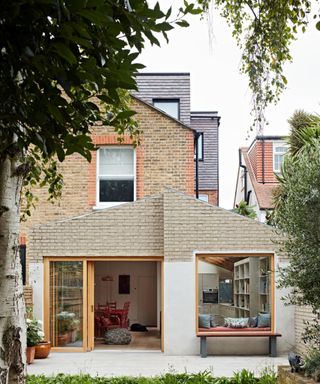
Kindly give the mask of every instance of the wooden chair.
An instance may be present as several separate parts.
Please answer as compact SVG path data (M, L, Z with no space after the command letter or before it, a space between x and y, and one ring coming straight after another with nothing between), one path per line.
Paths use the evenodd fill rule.
M106 304L109 308L110 309L116 309L116 301L112 301L114 302L107 302Z
M120 317L114 314L111 314L109 309L106 305L104 309L97 309L95 312L95 333L98 337L102 337L104 334L108 329L119 328L121 327Z
M122 310L121 319L121 328L128 328L129 326L128 312L129 313L130 302L125 302Z

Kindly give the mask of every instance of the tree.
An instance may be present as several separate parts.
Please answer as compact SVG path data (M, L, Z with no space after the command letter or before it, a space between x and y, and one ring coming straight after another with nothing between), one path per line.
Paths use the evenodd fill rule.
M143 0L13 0L0 3L0 207L0 383L23 383L25 379L25 316L18 252L19 218L21 189L23 184L48 183L50 196L54 198L61 190L61 175L57 172L56 159L63 161L66 156L78 152L89 160L94 147L90 138L90 126L98 121L112 125L120 135L126 130L137 141L139 132L124 94L125 90L136 89L134 75L142 66L135 61L147 41L159 45L158 34L167 39L167 32L173 28L173 24L186 25L183 18L186 13L198 14L202 11L186 3L175 20L170 20L171 8L164 14L157 3L152 8ZM27 200L32 203L32 193L27 189Z
M215 0L214 3L232 28L234 37L242 50L242 72L248 76L250 89L252 93L254 125L261 134L265 121L265 109L271 103L277 102L281 93L285 89L287 82L283 69L285 63L292 60L290 52L290 45L297 37L300 31L304 32L310 20L311 0L271 0L267 1L255 0ZM320 20L315 26L320 30ZM314 18L320 16L315 12Z
M277 202L274 213L273 221L277 228L286 235L280 243L283 250L289 255L290 265L281 272L280 286L293 288L287 299L289 303L300 305L310 305L315 315L320 313L320 289L318 272L320 267L320 170L320 118L298 110L290 120L291 130L289 138L290 147L289 152L285 159L282 174L279 178L279 188L276 194ZM307 324L304 336L305 340L320 347L320 325L317 320L311 324Z

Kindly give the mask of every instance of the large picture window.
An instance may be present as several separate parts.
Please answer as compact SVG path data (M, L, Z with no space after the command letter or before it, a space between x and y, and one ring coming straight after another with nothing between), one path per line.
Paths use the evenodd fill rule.
M199 331L204 331L209 329L213 332L248 331L252 332L257 331L272 331L273 307L273 257L270 255L253 256L247 255L213 255L198 257L198 327Z
M99 203L127 202L134 201L135 191L135 158L134 149L130 147L123 147L116 146L112 147L103 147L99 149L98 158L98 187L97 185L98 194L97 198Z

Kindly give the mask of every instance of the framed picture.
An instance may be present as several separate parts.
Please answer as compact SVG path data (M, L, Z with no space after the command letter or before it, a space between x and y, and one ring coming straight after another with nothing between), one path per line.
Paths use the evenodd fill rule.
M130 275L119 275L119 294L130 294Z

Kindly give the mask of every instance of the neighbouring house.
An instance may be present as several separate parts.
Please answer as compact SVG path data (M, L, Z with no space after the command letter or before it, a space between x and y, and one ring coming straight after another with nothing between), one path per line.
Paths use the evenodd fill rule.
M198 189L198 198L211 204L219 205L219 168L218 145L218 130L220 123L220 118L217 111L190 111L190 73L142 73L137 76L138 92L134 93L138 97L171 116L181 121L195 130L195 140L197 144L195 147L195 189Z
M272 211L274 207L273 196L274 189L277 185L277 181L276 174L280 174L284 156L287 150L287 144L283 136L257 136L249 147L243 147L239 149L239 165L237 179L234 202L234 208L241 201L245 201L256 210L258 221L265 222L268 212Z
M138 94L132 95L132 107L136 112L143 133L141 145L134 148L128 135L120 145L112 128L99 125L92 127L93 142L98 146L90 164L78 155L71 156L61 166L65 184L61 200L54 205L46 201L46 192L38 189L39 201L30 221L22 225L21 231L26 240L27 268L26 281L32 287L34 315L43 320L46 337L52 341L54 351L85 351L118 347L105 344L104 335L115 329L127 329L132 323L147 326L148 332L142 332L143 327L135 327L141 332L131 332L131 343L120 348L161 350L168 354L199 354L199 337L204 329L212 335L208 341L208 353L237 354L265 353L268 349L268 335L277 332L282 334L278 344L278 352L285 352L294 344L293 309L284 306L281 297L285 293L275 286L277 267L287 264L286 255L282 254L272 240L272 229L268 226L217 207L218 191L218 165L212 165L218 154L217 134L219 119L216 112L190 112L190 95L189 74L148 74L137 76L141 95L145 92L141 80L150 84L160 78L164 88L168 81L167 92L160 94L160 88L148 101ZM197 166L201 153L198 131L203 133L202 145L203 167ZM174 92L175 82L185 84L187 91ZM235 335L250 335L245 343ZM179 100L178 106L167 103L170 99ZM201 193L208 195L208 202L200 200ZM205 184L207 177L216 181ZM178 108L180 115L171 114ZM229 337L221 339L221 333Z
M268 212L271 213L274 208L273 193L278 184L276 176L281 174L281 169L285 155L288 149L286 138L282 136L257 136L249 147L243 147L239 149L239 164L234 203L234 208L241 200L245 201L254 208L257 214L257 218L261 223L266 221ZM295 347L301 353L305 353L307 346L301 340L306 320L312 323L314 316L308 307L297 307L295 309L294 319L295 341Z

